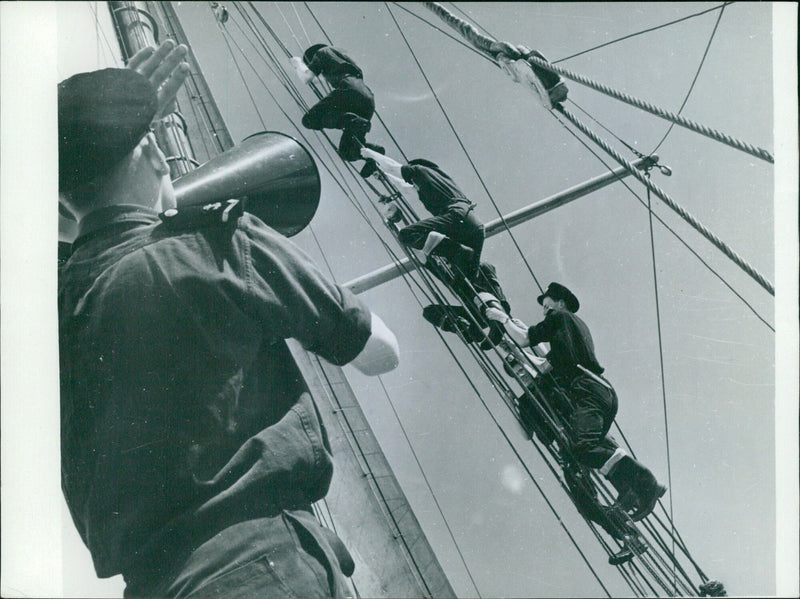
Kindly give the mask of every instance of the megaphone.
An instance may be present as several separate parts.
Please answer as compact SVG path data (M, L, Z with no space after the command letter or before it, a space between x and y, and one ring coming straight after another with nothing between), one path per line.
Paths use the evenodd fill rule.
M266 131L251 135L233 148L217 156L173 182L178 208L205 204L235 198L244 199L244 209L287 237L297 234L311 221L318 207L321 190L319 173L311 154L294 138L278 132Z

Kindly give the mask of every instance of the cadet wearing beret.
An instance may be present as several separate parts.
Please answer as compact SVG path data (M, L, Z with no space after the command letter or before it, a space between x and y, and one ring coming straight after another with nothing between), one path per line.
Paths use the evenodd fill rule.
M575 406L569 417L571 430L572 452L579 461L589 467L597 469L608 479L619 493L618 500L623 508L631 512L632 519L636 522L651 513L666 488L658 483L651 471L627 454L608 434L618 409L618 400L614 388L602 375L604 370L595 356L594 344L588 326L575 314L580 306L578 298L564 285L552 281L544 293L536 298L545 313L544 321L530 327L511 317L497 303L486 308L486 318L503 324L507 333L521 346L526 347L548 341L550 348L547 359L553 367L553 376Z
M127 596L342 597L348 592L343 574L352 574L353 562L337 535L317 523L309 506L326 495L332 474L332 455L323 423L283 340L292 337L333 364L351 364L370 376L395 368L399 355L394 335L358 298L329 281L299 248L251 214L197 227L170 227L159 219L159 211L176 208L167 162L149 126L168 109L187 74L185 48L166 41L158 50L145 49L131 58L128 69L109 69L76 75L58 85L60 199L80 223L70 258L59 270L62 488L74 522L91 553L98 577L124 575Z

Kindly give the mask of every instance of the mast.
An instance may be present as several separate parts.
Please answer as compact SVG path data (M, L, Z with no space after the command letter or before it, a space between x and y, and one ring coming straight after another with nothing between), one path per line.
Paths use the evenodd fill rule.
M386 459L342 370L307 352L295 340L288 340L287 344L295 360L296 375L304 379L323 417L334 453L336 466L331 488L325 500L317 504L318 519L338 534L349 548L356 563L356 569L351 581L361 597L455 597L454 592ZM178 110L165 118L155 132L159 144L168 156L173 181L188 173L210 158L233 147L233 142L175 12L169 2L108 2L117 37L125 60L141 48L159 43L159 37L172 38L190 48L187 58L191 73L177 97Z

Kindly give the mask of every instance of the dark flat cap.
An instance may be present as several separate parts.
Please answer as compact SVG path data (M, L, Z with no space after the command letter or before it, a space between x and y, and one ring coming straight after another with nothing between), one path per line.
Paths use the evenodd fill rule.
M439 166L431 161L420 158L409 160L408 165L415 165L424 166L429 168L433 168L441 170Z
M555 301L564 300L566 308L571 312L574 313L578 311L580 306L579 301L575 295L566 287L556 282L551 282L547 289L542 295L538 296L537 300L540 305L542 304L545 297L549 297Z
M318 43L320 44L315 44L306 49L303 55L303 62L308 65L312 60L317 51L328 46L326 44Z
M148 131L151 122L157 111L157 93L147 78L131 69L109 69L77 74L58 84L59 156L59 192L68 192L108 171L131 152Z

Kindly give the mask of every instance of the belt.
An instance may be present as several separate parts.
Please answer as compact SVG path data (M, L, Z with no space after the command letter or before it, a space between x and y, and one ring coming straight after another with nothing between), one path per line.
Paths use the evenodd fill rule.
M613 391L612 386L606 380L582 366L582 365L578 364L577 367L580 370L585 374L589 376L597 382L609 389Z

